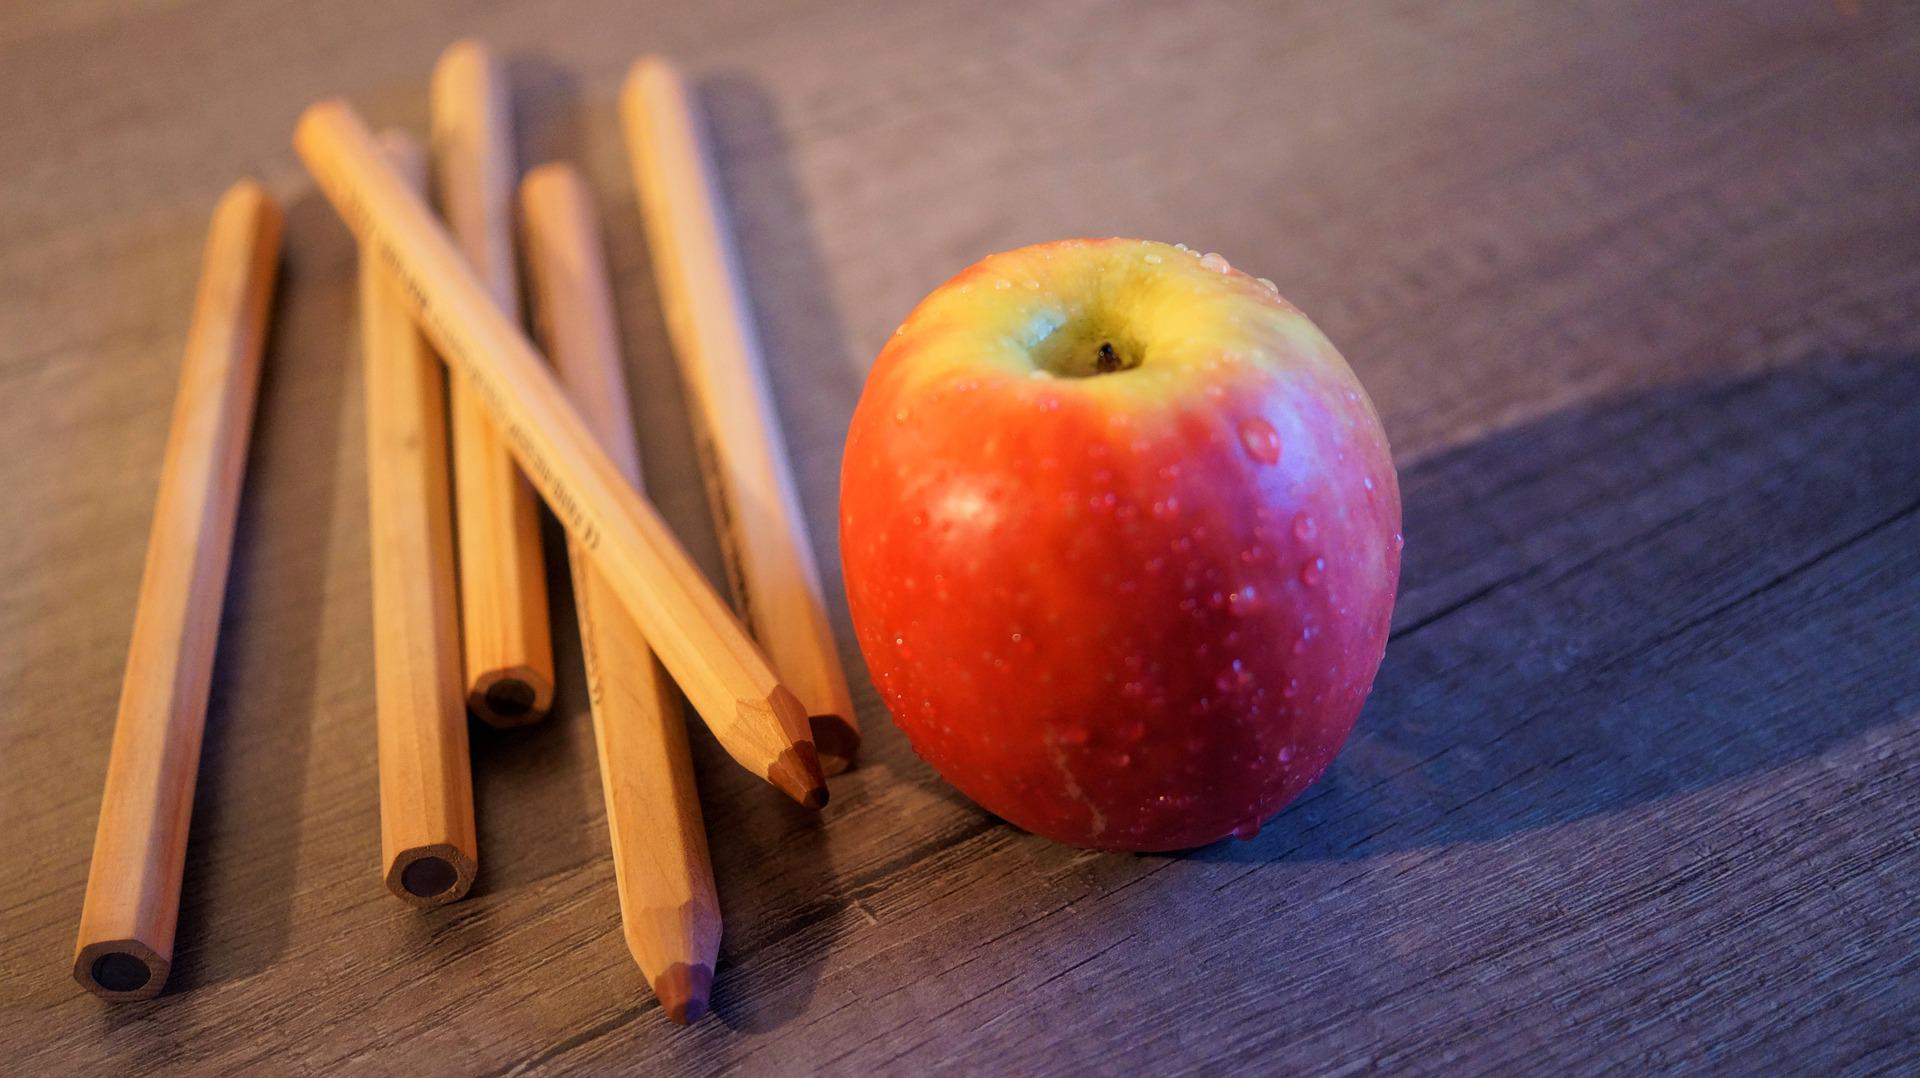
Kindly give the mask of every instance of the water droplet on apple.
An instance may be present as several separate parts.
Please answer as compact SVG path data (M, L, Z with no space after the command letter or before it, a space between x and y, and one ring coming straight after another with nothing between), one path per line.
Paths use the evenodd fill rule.
M1210 252L1202 256L1200 264L1205 268L1224 274L1230 271L1231 267L1224 257L1214 252Z
M1316 557L1302 564L1299 574L1300 583L1309 587L1317 586L1322 580L1326 565L1323 557Z
M1261 828L1261 823L1257 818L1243 823L1233 829L1232 834L1234 838L1243 841L1250 841L1257 837Z
M1058 397L1048 394L1037 399L1037 404L1040 410L1045 411L1057 411L1061 403Z
M1262 277L1257 279L1257 282L1269 292L1278 295L1278 290L1277 285L1272 280Z
M1223 694L1231 693L1244 689L1251 683L1251 675L1246 672L1241 660L1235 659L1229 669L1223 671L1216 677L1215 688Z
M1255 416L1245 419L1238 425L1239 436L1243 446L1250 457L1257 462L1270 465L1277 463L1282 455L1279 434L1272 424L1263 418Z
M1290 762L1294 754L1294 750L1292 746L1283 746L1277 754L1279 762L1286 764Z
M1282 691L1282 695L1286 698L1292 698L1298 694L1300 686L1297 678L1289 678Z
M909 410L905 408L899 408L894 414L895 423L905 423L910 416Z
M1395 532L1392 537L1392 540L1395 551L1400 551L1404 549L1405 542L1403 534L1399 532Z
M1154 265L1158 265L1162 263L1162 257L1156 253L1149 253L1144 256L1144 260L1147 264Z
M1123 768L1130 766L1132 759L1131 753L1121 752L1114 757L1114 762L1116 766Z
M1294 515L1292 522L1292 533L1299 541L1306 542L1313 540L1317 534L1317 524L1306 510L1301 510Z
M1006 290L1012 287L1011 282L1006 279L995 279L992 286L997 290Z
M894 642L897 653L902 660L910 661L913 656L911 649L907 644L902 636L895 636Z

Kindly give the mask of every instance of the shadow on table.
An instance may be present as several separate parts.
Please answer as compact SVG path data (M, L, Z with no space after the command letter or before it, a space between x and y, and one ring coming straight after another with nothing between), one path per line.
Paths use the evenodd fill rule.
M839 449L860 390L859 374L849 362L850 346L830 294L808 203L793 172L792 157L775 100L758 82L743 76L728 75L699 81L694 90L706 121L709 145L763 347L775 412L780 418L800 504L807 513L810 537L836 627L846 623L836 554ZM754 978L751 966L723 970L714 985L713 1009L722 1023L736 1030L761 1032L777 1028L805 1010L838 928L836 918L809 916L805 909L796 912L791 931L805 940L787 938L775 961L754 960L759 969L780 968L785 985ZM831 854L818 819L795 806L780 804L776 820L751 820L742 841L781 841L780 865L804 864L813 878L781 889L814 901L825 895L833 875ZM808 452L820 446L834 447L831 453Z
M1570 409L1415 463L1402 473L1408 553L1395 629L1378 682L1350 742L1323 779L1251 842L1226 842L1184 855L1203 861L1342 859L1484 841L1668 799L1812 757L1911 713L1920 697L1920 557L1920 407L1920 358L1892 354L1813 362L1742 379L1703 381Z

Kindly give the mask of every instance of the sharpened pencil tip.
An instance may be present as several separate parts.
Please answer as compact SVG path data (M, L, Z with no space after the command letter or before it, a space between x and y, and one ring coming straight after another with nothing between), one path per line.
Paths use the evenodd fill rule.
M779 756L767 773L768 780L804 806L815 809L823 808L829 799L825 777L812 742L800 741Z
M678 963L671 966L653 981L654 991L665 1013L672 1021L684 1025L697 1021L707 1012L713 973L707 965Z
M816 714L809 717L810 730L825 773L829 776L846 772L853 764L861 739L857 729L843 716L831 714Z

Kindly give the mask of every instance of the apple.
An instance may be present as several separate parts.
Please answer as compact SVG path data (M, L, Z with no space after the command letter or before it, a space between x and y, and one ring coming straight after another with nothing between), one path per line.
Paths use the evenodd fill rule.
M1236 271L1222 258L1152 241L1071 239L991 255L943 284L915 309L877 358L851 423L842 469L840 543L852 621L877 688L918 755L980 806L1021 828L1073 846L1144 851L1190 848L1235 835L1245 838L1319 777L1344 741L1373 683L1387 640L1402 548L1398 481L1378 415L1346 363L1320 331L1268 283Z

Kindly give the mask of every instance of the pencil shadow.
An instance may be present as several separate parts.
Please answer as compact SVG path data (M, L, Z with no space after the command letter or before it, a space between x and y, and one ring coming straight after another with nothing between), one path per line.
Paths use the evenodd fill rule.
M216 654L184 875L173 967L165 995L261 973L283 955L291 928L296 858L322 639L320 622L310 615L323 601L336 507L347 493L337 489L336 452L347 407L343 355L352 354L350 296L342 289L302 287L303 278L346 257L347 243L327 202L311 192L288 208L274 312L266 345Z
M845 621L837 542L839 474L842 448L862 387L866 364L855 354L827 286L831 278L812 228L808 202L795 175L776 101L758 82L743 76L722 76L700 82L698 92L709 122L710 140L763 346L771 385L817 561L842 640L853 640ZM843 658L858 660L857 649L847 647Z
M1250 842L1226 842L1184 855L1201 861L1343 860L1499 838L1661 801L1786 766L1858 738L1876 738L1920 708L1920 559L1912 555L1920 527L1920 357L1867 355L1809 362L1751 377L1707 380L1572 408L1414 463L1402 473L1408 551L1394 632L1376 687L1349 743L1320 782ZM1869 543L1850 576L1824 572Z

